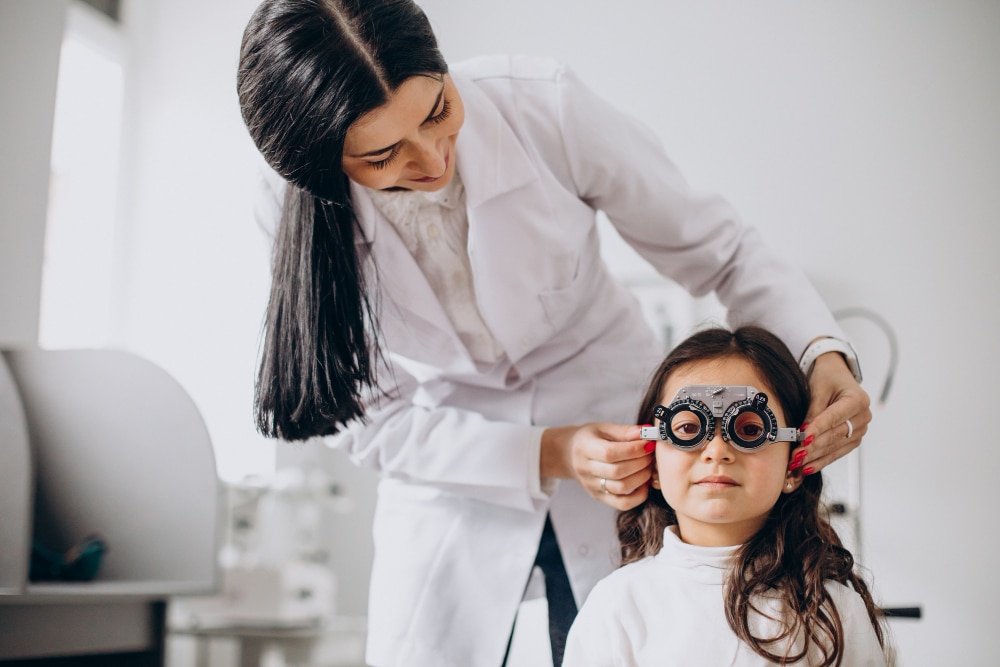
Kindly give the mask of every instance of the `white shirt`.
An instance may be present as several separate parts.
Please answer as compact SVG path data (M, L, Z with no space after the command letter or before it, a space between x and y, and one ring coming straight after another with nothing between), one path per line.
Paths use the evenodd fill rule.
M498 361L503 354L503 350L483 320L476 299L468 250L468 221L464 189L457 169L450 182L439 191L431 192L401 190L397 191L369 190L374 205L394 227L422 271L471 357L477 362L488 364Z
M683 543L669 527L665 532L663 549L656 555L622 567L597 584L586 601L569 633L564 662L565 667L706 666L754 667L773 664L757 654L736 636L726 620L724 609L724 582L738 547L701 547ZM869 620L863 600L853 589L831 580L826 586L832 597L844 627L843 666L848 667L885 666L885 658ZM758 615L750 619L756 636L775 636L775 624ZM761 606L775 616L781 612L776 600L761 600Z

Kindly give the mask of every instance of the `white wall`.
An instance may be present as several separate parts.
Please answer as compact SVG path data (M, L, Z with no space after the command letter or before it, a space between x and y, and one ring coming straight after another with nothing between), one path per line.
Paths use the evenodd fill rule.
M900 365L891 399L877 414L863 446L865 563L873 570L878 594L887 605L923 605L923 620L893 623L904 666L985 665L995 661L991 634L999 619L1000 570L987 564L998 538L994 511L1000 504L1000 448L974 431L991 413L1000 352L992 340L1000 322L995 295L1000 284L998 215L1000 208L1000 5L974 0L852 2L624 0L507 0L491 3L462 0L424 0L447 57L453 61L481 52L504 51L556 56L569 62L596 90L652 125L693 184L726 194L749 221L803 266L833 307L865 306L891 321L901 341ZM251 393L259 327L267 290L267 247L251 219L250 202L258 160L237 115L234 78L240 34L255 0L125 1L133 49L128 134L131 201L125 210L131 241L131 270L126 293L126 344L176 374L205 412L225 477L270 466L273 449L252 432ZM872 348L867 359L870 389L877 390L885 352ZM947 423L934 410L941 399L957 402L947 407ZM631 271L629 257L615 253L616 266Z
M230 481L274 469L274 445L256 433L251 410L259 333L269 284L269 243L254 221L253 202L261 160L241 122L235 88L235 75L242 31L256 3L252 0L152 2L148 0L124 0L124 22L129 48L126 93L123 223L128 251L128 277L119 296L124 305L123 345L160 364L183 384L204 413L216 448L220 476Z

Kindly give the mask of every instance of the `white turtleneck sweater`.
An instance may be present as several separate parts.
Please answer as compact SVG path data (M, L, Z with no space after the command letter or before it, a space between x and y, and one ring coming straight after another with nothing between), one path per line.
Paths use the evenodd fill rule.
M625 566L600 581L590 594L569 633L564 662L564 667L628 667L645 666L668 667L753 667L773 664L755 653L733 633L724 616L723 584L737 547L700 547L681 542L672 526L665 531L663 549L656 555ZM886 663L861 598L854 590L831 580L827 585L844 627L844 667L883 667ZM756 636L775 636L774 623L757 615L752 621ZM780 607L775 600L762 600L761 606L775 616L779 615Z

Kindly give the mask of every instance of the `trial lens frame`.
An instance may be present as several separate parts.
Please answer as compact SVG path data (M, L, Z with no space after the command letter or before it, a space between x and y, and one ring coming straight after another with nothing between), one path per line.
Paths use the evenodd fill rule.
M768 406L768 396L751 386L731 385L692 385L681 388L667 408L658 404L654 410L654 417L660 420L659 426L642 427L640 438L648 440L663 440L680 449L691 451L699 449L715 436L715 420L722 419L721 430L723 439L737 449L747 453L759 450L762 446L776 442L799 442L803 432L791 427L778 427L775 416ZM682 413L691 413L697 418L699 425L697 433L690 438L682 438L671 430L672 419ZM761 434L752 440L742 437L737 428L740 417L750 412L760 420Z

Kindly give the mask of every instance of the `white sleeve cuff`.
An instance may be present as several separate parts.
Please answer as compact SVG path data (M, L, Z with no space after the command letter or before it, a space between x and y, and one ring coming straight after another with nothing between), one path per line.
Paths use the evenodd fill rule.
M544 501L551 498L558 488L559 478L547 477L541 477L540 472L541 438L543 429L539 429L529 448L527 459L529 468L527 474L529 495L534 499Z

